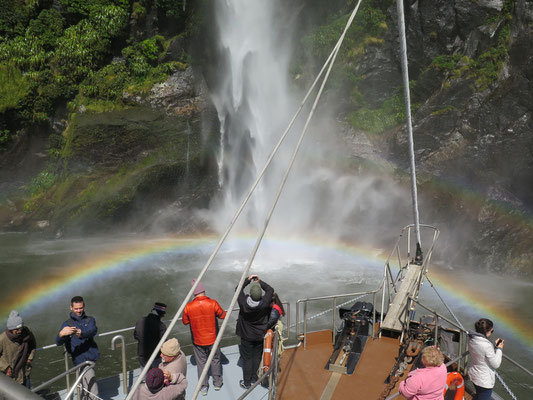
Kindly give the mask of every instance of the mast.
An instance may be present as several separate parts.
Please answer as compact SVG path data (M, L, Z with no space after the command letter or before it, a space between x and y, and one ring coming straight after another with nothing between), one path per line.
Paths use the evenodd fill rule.
M412 204L416 238L417 243L416 248L415 263L421 265L423 260L421 246L420 229L418 205L417 195L416 176L414 146L412 127L410 99L409 81L407 55L404 11L403 0L397 0L398 27L399 31L400 50L403 81L406 119L408 138L410 165L411 184Z

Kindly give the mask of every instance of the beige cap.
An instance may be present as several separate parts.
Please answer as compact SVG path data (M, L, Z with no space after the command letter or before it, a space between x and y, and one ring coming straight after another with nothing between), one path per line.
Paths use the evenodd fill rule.
M175 338L171 338L173 339L167 340L163 345L162 344L161 351L165 356L172 357L178 356L180 352L180 346L179 341Z

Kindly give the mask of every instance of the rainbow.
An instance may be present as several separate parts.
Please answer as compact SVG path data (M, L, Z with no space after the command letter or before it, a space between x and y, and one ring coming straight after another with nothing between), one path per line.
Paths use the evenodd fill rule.
M489 297L491 293L484 295L477 291L467 282L458 281L453 279L453 274L445 274L441 271L434 269L431 273L430 279L438 288L439 292L445 291L448 297L460 302L463 306L467 306L474 311L478 318L485 317L490 319L495 323L496 329L501 331L503 326L507 333L511 334L526 345L529 351L533 353L533 326L528 320L521 315L510 310L499 303L494 301L494 298ZM465 329L473 329L473 322L470 326L465 326Z
M117 272L125 270L133 264L139 265L139 261L151 258L156 255L171 252L175 252L189 248L199 247L213 242L212 238L206 237L174 238L164 238L130 242L119 248L69 266L61 270L57 275L49 276L41 280L33 282L26 287L17 289L15 293L6 295L0 306L0 318L5 319L11 310L15 309L22 312L33 304L54 297L73 284L90 280L104 273Z
M31 306L55 298L72 285L83 283L104 275L123 273L132 268L140 267L145 261L162 254L188 251L214 245L216 238L208 236L201 237L169 237L129 242L119 248L69 266L61 271L59 275L53 275L36 282L24 289L20 289L4 298L0 307L0 317L4 320L12 309L16 309L22 313ZM430 278L441 294L445 293L445 297L471 309L477 314L490 318L500 327L505 327L506 332L511 334L526 347L529 352L533 353L533 325L508 309L495 304L489 297L473 291L471 287L452 279L451 275L441 272L436 268L431 269ZM373 266L383 265L385 258L375 249L363 248L345 243L340 243L325 245L327 241L315 239L305 243L285 240L279 242L311 246L315 248L325 247L329 250L333 250L372 261ZM279 240L268 240L275 243ZM240 238L245 241L250 238ZM381 261L380 265L375 261Z

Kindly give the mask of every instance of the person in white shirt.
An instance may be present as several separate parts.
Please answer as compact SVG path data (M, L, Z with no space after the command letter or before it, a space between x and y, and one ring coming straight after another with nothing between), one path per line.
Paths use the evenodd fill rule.
M468 374L476 389L476 393L472 400L490 400L495 382L495 370L500 366L502 358L502 350L504 346L504 340L497 338L495 345L487 339L494 333L493 321L483 318L475 322L475 332L471 331L468 332L469 363Z

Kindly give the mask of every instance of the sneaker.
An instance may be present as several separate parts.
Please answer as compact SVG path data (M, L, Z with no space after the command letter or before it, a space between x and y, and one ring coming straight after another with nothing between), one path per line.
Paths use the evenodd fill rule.
M250 384L246 385L244 382L244 380L240 380L239 384L241 388L246 389L244 390L248 390L251 386Z
M206 396L208 393L208 387L205 387L205 386L201 388L200 393L201 395Z
M220 391L222 386L224 385L222 384L219 386L214 386L214 390L216 391Z

